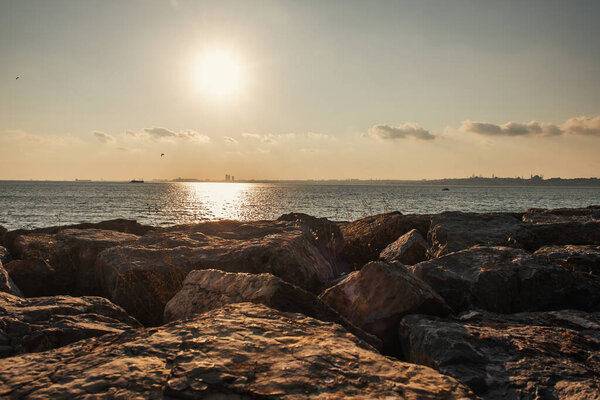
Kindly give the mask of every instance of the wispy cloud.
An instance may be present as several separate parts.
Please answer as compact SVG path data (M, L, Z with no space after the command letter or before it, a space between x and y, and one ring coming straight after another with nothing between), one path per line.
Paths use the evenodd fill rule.
M295 133L275 134L259 134L244 132L241 136L248 139L256 140L261 142L265 144L273 144L278 143L282 139L287 139L296 137Z
M151 128L145 128L139 132L129 131L124 132L126 136L131 138L142 139L146 138L158 142L166 141L168 142L172 142L180 140L198 143L210 143L210 137L191 129L175 131L162 127L153 127Z
M111 135L104 132L98 131L93 131L93 136L101 142L106 144L113 143L115 142L115 138Z
M416 123L409 122L395 127L385 124L378 124L369 129L369 135L381 140L394 140L410 138L420 140L432 140L436 138L430 131L425 129Z
M227 136L226 136L224 137L223 138L224 142L227 143L231 144L235 144L240 143L235 138Z

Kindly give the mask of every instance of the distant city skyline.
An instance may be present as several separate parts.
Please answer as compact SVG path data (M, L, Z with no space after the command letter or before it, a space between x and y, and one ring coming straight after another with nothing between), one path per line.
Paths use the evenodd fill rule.
M125 1L0 0L0 179L101 180L128 180L141 176L163 179L190 176L222 181L226 174L240 180L369 179L415 180L468 177L472 175L527 176L531 174L567 178L600 176L600 23L600 2L589 0L562 1L550 0L478 2L464 0L410 1L256 1L129 0Z

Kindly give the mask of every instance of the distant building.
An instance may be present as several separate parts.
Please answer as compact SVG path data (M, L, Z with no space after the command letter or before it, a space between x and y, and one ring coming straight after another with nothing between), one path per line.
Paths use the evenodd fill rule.
M233 175L230 177L230 179L232 182L236 180L235 179Z

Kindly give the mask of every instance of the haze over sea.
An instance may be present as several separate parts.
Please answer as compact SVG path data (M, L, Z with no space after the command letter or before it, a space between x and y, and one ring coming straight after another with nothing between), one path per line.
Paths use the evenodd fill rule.
M66 182L0 181L0 224L9 229L40 227L98 221L119 218L137 219L140 223L162 226L211 220L228 219L247 220L274 219L287 212L301 212L334 220L353 220L369 215L397 210L403 213L436 213L453 210L478 212L523 211L528 208L582 207L600 203L600 187L529 186L511 187L471 186L450 186L447 192L439 186L351 184L263 183L157 183L132 184L123 182Z

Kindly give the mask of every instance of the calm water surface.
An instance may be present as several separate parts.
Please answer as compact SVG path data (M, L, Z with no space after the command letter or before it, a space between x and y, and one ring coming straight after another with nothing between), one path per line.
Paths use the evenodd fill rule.
M450 186L450 191L442 191L440 186L372 185L341 185L270 183L150 183L139 184L100 182L56 182L0 181L0 224L9 229L37 227L121 218L136 219L143 224L168 225L206 220L233 219L245 220L274 219L285 213L294 211L335 220L353 220L368 215L396 210L406 213L435 213L452 210L483 212L490 211L521 211L533 207L551 208L564 207L580 207L600 203L600 187L500 187Z

